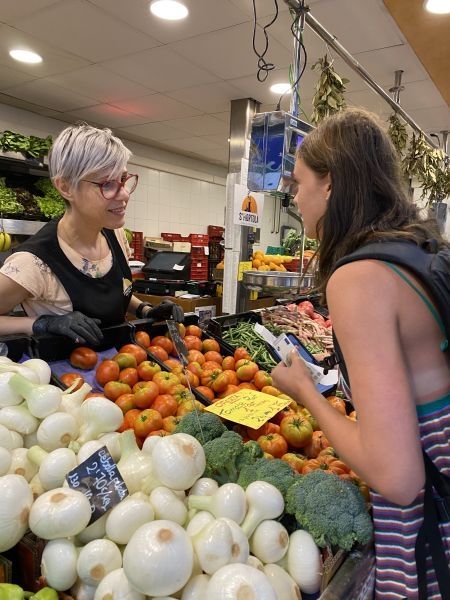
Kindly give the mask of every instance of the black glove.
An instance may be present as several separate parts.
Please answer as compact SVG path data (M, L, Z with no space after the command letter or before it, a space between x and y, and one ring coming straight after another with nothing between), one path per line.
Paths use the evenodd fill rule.
M167 300L165 300L156 306L151 308L147 312L141 311L143 315L143 318L150 319L154 321L162 321L167 320L173 318L174 321L178 322L182 322L184 319L184 312L182 308L177 304Z
M35 320L32 327L33 333L38 335L47 334L63 335L68 337L76 343L88 343L92 345L97 345L103 339L103 335L99 327L101 323L100 319L88 317L79 311L78 311L59 316L53 315L42 315Z

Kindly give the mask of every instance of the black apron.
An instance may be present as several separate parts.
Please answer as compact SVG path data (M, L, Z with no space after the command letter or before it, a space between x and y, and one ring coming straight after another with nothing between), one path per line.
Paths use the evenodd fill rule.
M63 252L59 244L57 236L57 227L59 220L54 220L45 225L42 229L19 247L17 251L29 252L41 259L52 271L62 284L71 301L74 311L79 311L92 318L97 318L101 320L101 326L105 327L118 324L124 321L127 310L132 294L132 276L127 260L113 230L103 229L102 232L106 239L112 255L112 268L102 277L94 278L84 274L73 265Z

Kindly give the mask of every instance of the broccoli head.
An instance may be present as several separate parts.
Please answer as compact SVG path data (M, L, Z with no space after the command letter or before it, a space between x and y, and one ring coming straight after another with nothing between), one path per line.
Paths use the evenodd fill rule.
M241 437L238 433L227 430L219 437L209 441L204 445L204 449L206 460L206 466L204 476L214 479L220 484L231 482L236 482L238 476L237 461L244 451L244 443Z
M249 484L255 481L263 481L273 484L282 494L284 498L288 490L295 482L299 477L288 463L279 459L273 459L259 458L254 463L243 467L238 478L237 483L246 489Z
M286 499L286 512L295 516L299 525L311 534L319 547L332 546L350 550L355 543L367 544L371 539L373 532L372 522L366 508L365 502L357 487L353 484L342 480L334 474L325 472L321 470L315 470L299 478L289 489Z
M208 412L192 411L185 415L174 429L173 433L185 433L194 437L202 444L203 444L221 436L227 429L219 417L212 413Z

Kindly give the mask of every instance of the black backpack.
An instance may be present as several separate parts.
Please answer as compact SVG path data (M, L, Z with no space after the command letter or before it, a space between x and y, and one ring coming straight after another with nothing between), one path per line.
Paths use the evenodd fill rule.
M337 262L335 269L343 265L354 261L372 259L389 262L402 267L417 277L434 302L445 330L446 339L440 348L448 353L450 329L450 248L446 247L439 250L437 241L431 238L422 247L409 241L399 240L374 242L363 246L356 251L344 257ZM450 478L439 471L425 451L423 451L426 477L424 503L424 520L416 538L415 554L418 578L419 600L427 600L426 565L427 543L436 575L442 600L450 600L450 571L438 523L450 522ZM345 380L349 381L342 354L335 337L335 355L327 362L326 368L339 364ZM436 499L434 492L438 495Z

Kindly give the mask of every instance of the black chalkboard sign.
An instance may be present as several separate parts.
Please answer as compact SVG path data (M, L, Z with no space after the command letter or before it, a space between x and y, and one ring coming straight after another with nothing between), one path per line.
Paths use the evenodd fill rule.
M66 477L69 487L82 492L88 498L91 505L92 516L89 524L93 523L121 501L129 494L128 490L121 476L116 464L105 446L94 453L74 469L68 473Z

